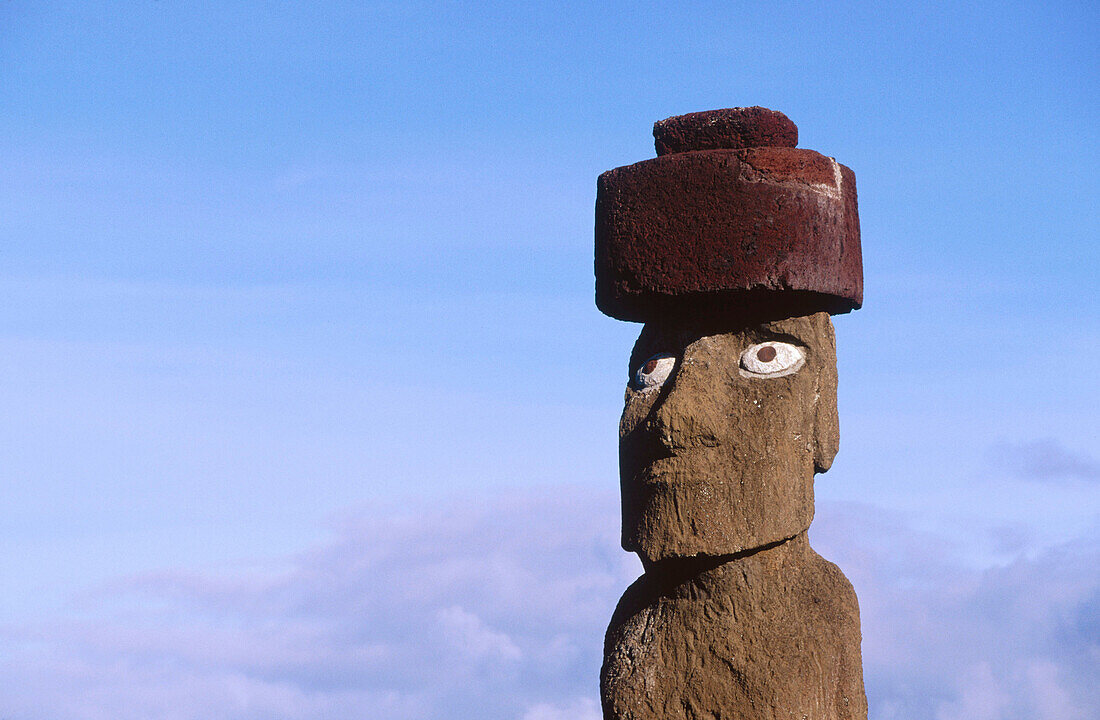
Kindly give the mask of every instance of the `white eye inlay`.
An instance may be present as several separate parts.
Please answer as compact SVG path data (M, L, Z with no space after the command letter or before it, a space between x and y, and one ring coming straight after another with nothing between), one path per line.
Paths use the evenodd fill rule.
M798 371L805 364L805 355L802 349L795 345L783 342L771 341L752 345L743 352L740 359L741 375L747 377L753 377L774 378L792 374Z
M658 353L649 358L635 373L632 379L632 386L637 390L644 391L660 387L667 380L675 365L675 357L667 353Z

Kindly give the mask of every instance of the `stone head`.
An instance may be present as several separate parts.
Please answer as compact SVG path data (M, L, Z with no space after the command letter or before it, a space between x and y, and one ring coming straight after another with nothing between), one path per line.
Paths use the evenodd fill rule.
M630 375L620 427L620 460L624 548L638 553L647 564L671 557L733 554L791 538L809 527L814 512L813 475L828 469L838 448L837 387L834 332L827 312L818 313L765 322L656 321L645 324L630 359Z
M838 447L835 344L830 317L862 306L862 260L854 173L831 157L797 147L798 129L784 114L756 106L694 113L661 121L654 128L657 157L604 172L597 183L595 238L596 305L612 318L645 323L630 360L630 379L620 429L620 469L623 509L623 545L649 564L669 558L742 553L787 539L807 530L813 517L813 475L829 468Z

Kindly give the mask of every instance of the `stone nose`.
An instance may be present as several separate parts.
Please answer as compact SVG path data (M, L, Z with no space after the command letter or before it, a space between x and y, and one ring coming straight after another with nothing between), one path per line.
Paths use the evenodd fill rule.
M716 447L719 443L718 414L715 410L720 403L720 398L716 396L713 384L700 384L692 367L681 367L669 381L670 385L653 408L644 424L647 434L671 454L681 450L698 447Z

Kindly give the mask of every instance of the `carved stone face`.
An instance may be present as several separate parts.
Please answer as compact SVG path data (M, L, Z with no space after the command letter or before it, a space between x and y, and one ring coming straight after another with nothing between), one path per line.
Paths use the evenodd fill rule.
M808 528L813 516L813 473L827 471L838 448L835 343L833 328L826 312L813 315L723 329L705 321L646 323L632 353L625 407L620 426L620 471L623 509L623 547L650 563L672 557L731 554L760 547L794 536Z

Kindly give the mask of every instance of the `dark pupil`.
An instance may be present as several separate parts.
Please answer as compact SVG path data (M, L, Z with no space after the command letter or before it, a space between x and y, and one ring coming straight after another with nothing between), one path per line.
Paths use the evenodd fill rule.
M774 347L770 346L766 346L759 349L756 355L758 359L763 362L771 362L776 356L776 351Z
M651 359L646 362L642 369L643 374L647 374L652 373L656 368L658 364L658 359Z

